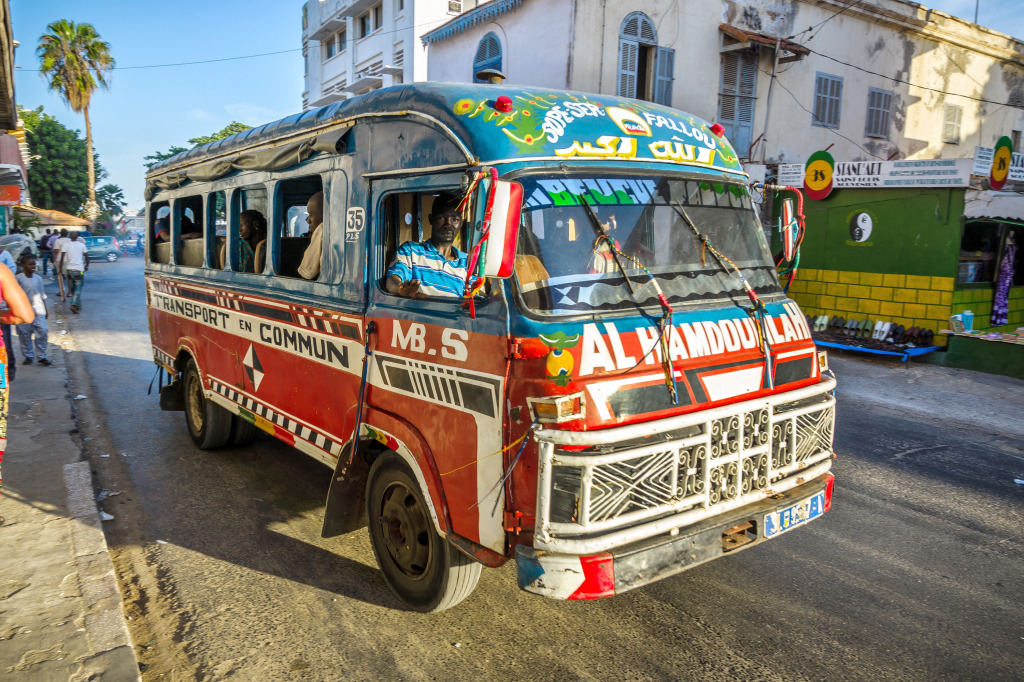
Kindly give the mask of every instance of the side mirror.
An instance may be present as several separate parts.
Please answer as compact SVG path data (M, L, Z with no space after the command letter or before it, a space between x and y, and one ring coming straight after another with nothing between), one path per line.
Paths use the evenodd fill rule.
M794 260L796 252L796 241L799 230L799 226L795 216L794 204L792 199L785 199L782 204L781 225L784 257L785 261L791 262Z
M491 205L491 220L484 258L482 275L486 277L507 278L512 276L514 269L514 262L520 224L523 198L523 187L518 182L494 181L488 194L493 196L493 204L489 195L488 200Z
M484 202L484 213L480 228L474 236L474 245L471 250L469 266L469 279L479 281L485 278L510 278L514 271L514 264L523 200L523 187L519 183L496 180L491 180L488 184Z

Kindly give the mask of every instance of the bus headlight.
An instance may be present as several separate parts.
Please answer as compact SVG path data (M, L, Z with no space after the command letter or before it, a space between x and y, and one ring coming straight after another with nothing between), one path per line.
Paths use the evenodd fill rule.
M585 399L582 391L578 393L540 398L526 398L534 420L540 423L558 423L583 418L585 413Z

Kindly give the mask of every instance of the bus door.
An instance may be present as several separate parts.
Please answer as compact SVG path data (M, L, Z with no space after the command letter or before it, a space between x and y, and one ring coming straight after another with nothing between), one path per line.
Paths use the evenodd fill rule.
M478 298L474 319L460 297L448 294L414 298L392 294L386 290L386 277L401 248L416 246L415 256L429 259L437 254L431 217L452 192L458 193L462 173L374 181L371 190L373 219L368 289L369 303L368 318L374 321L378 333L368 403L372 410L391 414L411 425L429 452L415 453L426 462L432 461L444 491L455 533L503 554L503 457L495 455L503 448L503 411L508 350L507 331L508 310L499 284ZM453 245L464 255L469 251L470 222L463 219ZM475 216L478 196L471 198L465 214ZM443 290L445 282L432 282L431 293Z

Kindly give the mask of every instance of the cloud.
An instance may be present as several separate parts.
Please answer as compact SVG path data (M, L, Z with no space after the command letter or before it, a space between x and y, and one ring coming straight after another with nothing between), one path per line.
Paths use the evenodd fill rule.
M216 117L212 114L202 109L192 109L187 113L193 118L202 121L210 121L215 119Z

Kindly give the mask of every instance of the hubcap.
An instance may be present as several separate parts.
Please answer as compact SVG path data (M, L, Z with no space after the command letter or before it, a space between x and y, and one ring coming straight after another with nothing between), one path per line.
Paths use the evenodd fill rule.
M204 399L201 384L198 377L192 376L189 380L187 388L188 394L188 407L190 420L196 432L201 432L203 427Z
M382 536L389 555L397 568L410 579L417 580L422 578L427 570L431 556L429 521L416 497L408 487L398 481L390 484L383 494L380 509L379 523Z

